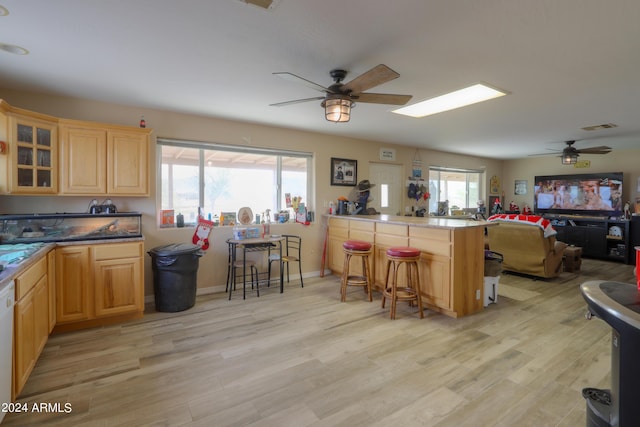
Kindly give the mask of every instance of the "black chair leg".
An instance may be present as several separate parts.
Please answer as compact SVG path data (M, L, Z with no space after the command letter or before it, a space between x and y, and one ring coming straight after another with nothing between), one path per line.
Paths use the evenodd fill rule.
M258 274L257 269L256 267L252 265L251 268L251 273L252 287L253 289L254 273L255 272L256 283L257 297L261 296L260 295L259 284L259 278Z
M301 287L304 287L303 282L301 267L301 263L299 262L298 262L299 268L300 279L301 283Z
M289 265L290 265L288 261L286 264L287 279L287 283L291 282L290 281L289 269Z

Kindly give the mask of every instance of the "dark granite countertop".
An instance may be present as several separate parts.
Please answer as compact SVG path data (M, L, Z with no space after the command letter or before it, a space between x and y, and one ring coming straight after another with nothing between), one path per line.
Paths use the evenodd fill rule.
M45 243L39 249L32 253L29 257L18 263L8 265L4 270L0 272L0 291L2 290L13 280L19 275L33 265L49 252L59 246L85 245L90 244L90 245L107 244L133 242L140 241L144 241L144 237L135 237L131 238L108 239L76 241L68 242L49 242Z

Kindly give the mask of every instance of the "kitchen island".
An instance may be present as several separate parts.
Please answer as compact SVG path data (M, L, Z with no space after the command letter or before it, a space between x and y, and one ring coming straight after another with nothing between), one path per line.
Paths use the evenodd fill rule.
M493 225L484 221L430 217L410 217L383 215L363 216L344 216L328 215L327 219L328 223L328 266L332 273L341 275L344 261L342 243L349 239L363 240L372 243L374 256L370 258L371 268L374 278L374 290L381 291L386 279L386 249L395 246L410 246L421 250L419 269L421 285L420 293L425 307L452 317L461 317L483 310L484 255L485 227ZM359 267L355 262L349 269L357 271Z

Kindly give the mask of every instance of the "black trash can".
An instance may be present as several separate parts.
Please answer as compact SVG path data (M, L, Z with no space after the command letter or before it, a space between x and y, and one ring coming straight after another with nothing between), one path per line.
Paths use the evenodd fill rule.
M199 259L204 253L198 245L187 243L171 244L154 248L148 252L152 259L152 266L154 281L154 293L156 310L162 312L175 312L187 310L195 305L197 282L197 272L199 264Z

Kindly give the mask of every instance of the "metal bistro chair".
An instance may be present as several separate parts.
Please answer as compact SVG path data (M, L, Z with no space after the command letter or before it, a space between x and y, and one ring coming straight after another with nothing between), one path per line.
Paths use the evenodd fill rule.
M226 290L229 294L229 299L231 299L232 290L235 290L235 286L238 269L243 270L243 262L245 267L249 268L251 276L251 288L254 289L254 276L256 284L258 283L258 272L255 261L249 260L244 261L243 259L233 261L237 245L236 243L231 242L231 238L226 240L228 247L228 266L227 273ZM246 295L245 285L246 278L242 276L243 282L243 299ZM259 298L259 285L257 285L257 295Z
M269 265L268 269L269 277L271 277L271 266L272 262L280 262L281 269L285 263L286 265L287 284L289 281L289 264L296 261L298 264L301 286L304 287L303 282L301 264L301 237L294 235L283 235L284 241L280 243L284 245L282 249L282 259L280 260L280 254L269 254Z

